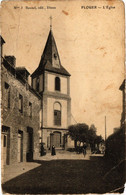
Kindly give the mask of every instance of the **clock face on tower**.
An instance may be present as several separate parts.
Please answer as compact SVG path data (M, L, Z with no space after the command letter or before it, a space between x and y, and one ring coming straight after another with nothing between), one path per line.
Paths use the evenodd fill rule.
M53 56L53 66L57 68L60 68L59 61L59 59L56 53L54 53Z

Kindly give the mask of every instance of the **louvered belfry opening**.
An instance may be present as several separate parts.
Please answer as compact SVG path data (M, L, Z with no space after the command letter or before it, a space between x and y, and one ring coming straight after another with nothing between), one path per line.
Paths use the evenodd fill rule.
M54 107L54 125L61 126L61 105L57 102L55 102Z
M60 91L60 79L61 78L57 77L55 79L55 89L56 91Z

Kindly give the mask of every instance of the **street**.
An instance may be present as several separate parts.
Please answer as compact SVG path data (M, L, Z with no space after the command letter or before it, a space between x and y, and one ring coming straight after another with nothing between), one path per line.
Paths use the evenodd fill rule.
M68 194L97 193L103 193L110 192L122 186L124 178L117 177L115 178L111 175L111 177L105 179L105 174L111 169L111 165L104 160L104 157L100 156L90 156L90 158L77 159L60 159L42 160L34 161L39 164L39 166L20 175L8 181L3 184L3 192L6 192L14 194L26 194L24 193L33 194ZM123 174L123 166L120 167L122 168L111 174L117 175L121 172ZM82 154L76 154L76 156L82 156Z

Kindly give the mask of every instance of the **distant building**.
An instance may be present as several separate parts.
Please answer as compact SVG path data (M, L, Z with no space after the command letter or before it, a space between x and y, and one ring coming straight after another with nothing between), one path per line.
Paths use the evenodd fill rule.
M44 142L45 143L45 147L49 149L54 145L57 148L64 148L66 143L66 134L68 130L68 126L70 125L71 121L71 108L70 87L70 75L68 71L62 66L53 34L52 29L50 29L50 30L46 44L38 67L33 73L31 76L32 78L32 87L43 97L41 98L42 104L42 117L41 130L40 135L43 143Z
M2 56L1 65L1 137L2 159L2 165L8 165L19 162L30 161L38 158L39 154L39 136L40 122L39 115L41 107L40 101L41 97L28 83L28 79L29 73L24 67L16 68L16 60L14 56ZM3 47L4 40L2 38L1 47Z
M122 91L122 109L121 122L121 127L124 126L125 126L125 122L126 118L125 120L126 112L126 98L125 100L126 96L126 92L125 85L126 80L124 80L119 89Z

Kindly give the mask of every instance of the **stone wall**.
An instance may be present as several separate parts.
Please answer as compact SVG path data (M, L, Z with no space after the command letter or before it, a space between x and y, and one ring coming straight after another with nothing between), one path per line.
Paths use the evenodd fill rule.
M19 160L17 159L18 153L18 134L19 130L22 132L23 136L23 161L27 161L26 160L27 153L29 145L28 138L28 127L32 128L33 130L33 158L36 159L39 155L39 137L40 123L39 119L40 107L40 98L31 90L27 84L28 83L23 83L17 79L16 79L14 75L2 65L1 84L2 97L1 104L1 113L2 117L1 118L1 123L2 127L5 126L10 128L9 136L10 136L9 158L9 164L15 163ZM8 109L7 100L7 93L5 88L5 84L6 82L9 86L10 90L10 105ZM19 96L20 94L23 98L23 112L19 112ZM32 116L30 116L30 114L29 101L32 105Z

